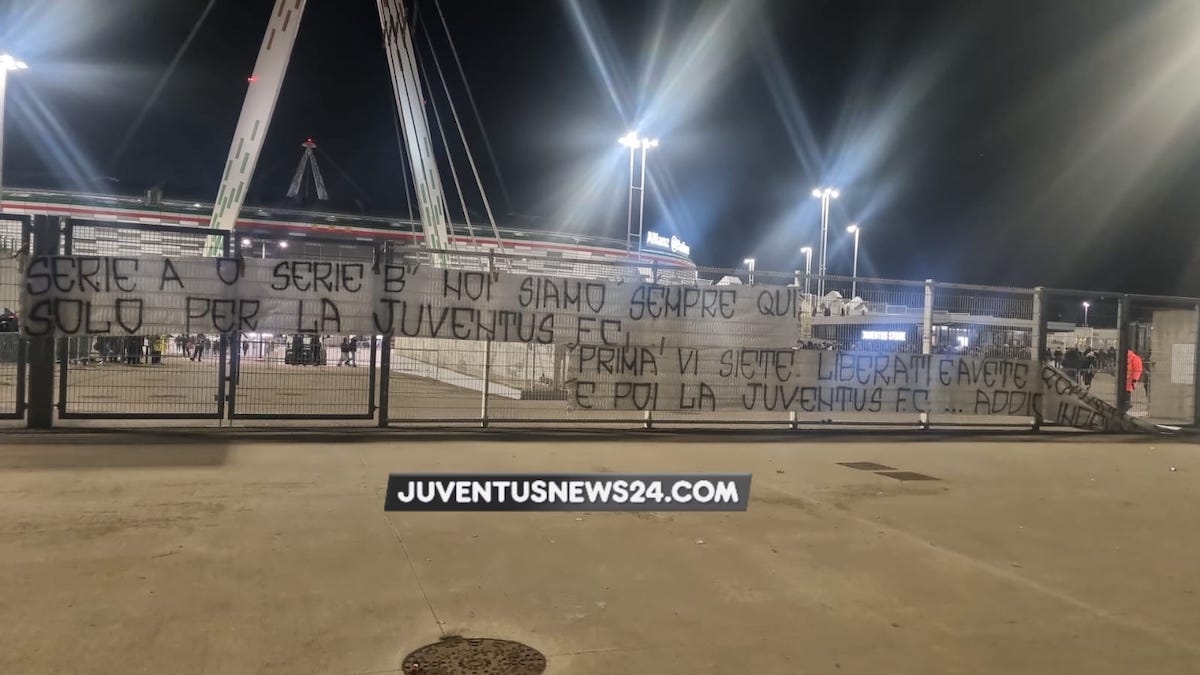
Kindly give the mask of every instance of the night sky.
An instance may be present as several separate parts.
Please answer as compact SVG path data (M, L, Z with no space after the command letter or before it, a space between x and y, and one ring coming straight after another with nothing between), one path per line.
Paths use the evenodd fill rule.
M818 242L819 207L810 190L826 183L843 191L831 214L829 271L849 274L851 221L863 225L861 274L885 277L1199 295L1196 215L1200 208L1200 4L1191 0L804 1L663 2L652 0L440 0L503 179L493 171L432 0L418 0L420 56L430 70L437 53L500 224L623 236L629 155L615 140L630 128L663 141L649 156L646 227L687 240L698 264L732 266L753 255L760 269L803 266L800 247ZM158 183L169 198L212 200L272 3L268 0L218 0L140 124L135 121L209 0L7 0L0 4L0 47L30 62L30 71L9 77L5 155L6 186L59 187L136 194ZM337 208L400 216L407 212L391 91L374 1L310 0L248 203L281 205L305 137L312 136ZM461 175L469 173L458 142L450 143ZM468 205L477 220L483 203L472 191ZM450 119L434 74L440 117Z

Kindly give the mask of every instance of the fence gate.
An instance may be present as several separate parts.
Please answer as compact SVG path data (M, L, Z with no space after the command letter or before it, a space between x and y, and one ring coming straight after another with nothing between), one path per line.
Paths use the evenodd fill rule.
M7 216L0 220L0 265L5 265L4 270L0 275L0 419L23 418L25 409L26 359L26 341L20 338L10 312L16 312L20 296L20 276L16 266L16 255L30 244L30 225L28 216L19 217Z
M381 341L376 337L317 333L272 334L268 333L245 333L231 336L229 407L230 417L236 419L373 419L376 408L375 392ZM282 238L277 235L262 235L252 232L241 232L235 235L235 249L241 256L264 259L277 258L303 262L313 260L361 263L369 270L379 258L378 246L373 243L309 237Z
M1140 360L1142 369L1130 392L1127 379L1126 390L1132 411L1156 423L1190 427L1197 419L1196 379L1198 334L1200 330L1200 306L1195 299L1130 295L1127 302L1129 321L1125 328L1128 347Z
M143 335L135 336L84 336L59 339L57 349L59 374L58 409L60 418L143 418L218 419L224 416L225 386L227 368L228 340L220 335ZM62 249L65 254L110 256L127 255L202 256L207 237L218 237L228 243L228 233L201 228L75 220L71 219L63 226Z

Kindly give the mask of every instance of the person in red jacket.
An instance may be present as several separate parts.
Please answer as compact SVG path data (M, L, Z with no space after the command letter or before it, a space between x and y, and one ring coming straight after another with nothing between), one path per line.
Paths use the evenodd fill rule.
M1132 395L1136 385L1143 375L1144 368L1142 359L1132 350L1128 350L1126 360L1126 379L1125 383L1126 399L1122 408L1122 412L1127 412L1132 406Z
M1142 359L1133 351L1129 349L1127 356L1126 391L1131 394L1135 389L1136 385L1142 376L1144 368Z

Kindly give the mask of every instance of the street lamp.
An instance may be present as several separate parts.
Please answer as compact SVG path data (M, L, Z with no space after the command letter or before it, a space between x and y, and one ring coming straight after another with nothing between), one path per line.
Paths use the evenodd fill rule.
M821 199L821 237L819 257L819 273L821 277L818 284L818 294L823 296L826 270L826 258L828 231L828 217L830 200L838 198L839 194L837 189L825 187L827 188L817 188L812 191L813 197Z
M747 258L742 262L747 266L749 274L748 275L749 285L753 286L754 282L755 258Z
M853 261L852 284L852 293L851 298L857 297L856 291L857 273L857 266L859 243L861 228L856 224L852 224L847 229L848 232L854 235L854 250Z
M1086 327L1088 326L1088 311L1090 307L1090 303L1087 301L1083 301L1082 305L1084 312L1083 326Z
M809 281L811 270L812 254L813 250L811 246L807 246L800 249L806 258L805 271L805 276L804 291L805 295L809 295Z
M4 126L4 109L6 82L8 72L13 71L25 70L29 66L24 62L19 60L7 53L0 53L0 197L3 193L3 148Z
M627 252L631 248L629 244L633 231L632 224L632 208L634 191L639 191L639 215L637 235L638 239L638 252L642 252L643 238L644 208L646 170L647 153L649 149L659 145L658 139L640 138L636 132L631 131L619 139L619 143L630 149L630 185L628 203L627 234ZM635 185L634 180L635 175L634 170L635 155L639 147L642 151L640 184Z

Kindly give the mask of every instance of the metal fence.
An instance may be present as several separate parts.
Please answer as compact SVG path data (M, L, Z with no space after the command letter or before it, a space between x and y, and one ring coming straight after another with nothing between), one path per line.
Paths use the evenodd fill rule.
M62 418L151 418L218 419L224 417L227 397L228 335L172 335L96 336L60 338L57 351L58 375L58 415ZM202 256L208 238L215 236L223 240L223 249L228 250L229 233L218 233L202 228L76 220L62 222L61 250L63 254L112 256L125 255Z
M937 282L808 275L799 272L695 267L680 263L575 259L512 247L488 253L425 250L332 235L279 238L254 232L216 233L208 229L71 220L62 222L58 251L69 254L199 256L211 236L221 237L227 255L262 258L356 261L366 264L439 262L458 269L695 286L790 286L813 291L822 284L826 295L800 294L795 344L780 347L865 353L960 354L991 358L1038 359L1055 365L1098 397L1142 417L1185 426L1197 422L1195 386L1200 299L1090 293L1070 290L1003 288ZM1036 424L1029 418L978 418L934 412L925 416L846 413L805 416L789 411L732 413L572 410L568 404L568 346L373 335L232 333L203 335L61 338L57 346L58 414L61 418L357 419L383 425L428 424L598 424L639 425L760 424L799 427L830 424L928 426ZM0 333L0 417L22 417L25 407L27 350L14 334ZM0 220L0 254L10 257L31 244L28 218ZM0 285L0 307L17 302L19 284ZM1115 357L1129 350L1143 363L1135 383L1128 360Z
M0 276L0 419L18 419L23 417L25 404L26 364L26 341L18 337L13 313L19 308L20 288L15 272L19 253L28 249L30 231L27 217L5 217L0 220L0 264L13 271L9 274Z

